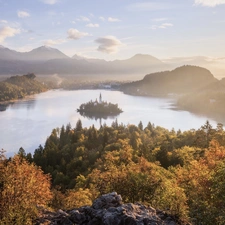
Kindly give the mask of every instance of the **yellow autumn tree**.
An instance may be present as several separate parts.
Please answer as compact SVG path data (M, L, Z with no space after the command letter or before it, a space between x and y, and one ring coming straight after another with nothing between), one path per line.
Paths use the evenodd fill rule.
M2 156L0 164L5 166L2 167L0 197L0 224L32 224L32 220L37 216L38 212L38 206L45 206L52 197L50 189L50 179L49 175L45 175L41 169L34 164L30 164L24 159L16 155L8 162L3 164L3 158Z

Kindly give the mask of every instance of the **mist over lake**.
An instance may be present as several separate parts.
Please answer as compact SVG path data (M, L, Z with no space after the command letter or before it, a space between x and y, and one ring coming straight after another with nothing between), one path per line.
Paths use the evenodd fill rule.
M149 121L157 126L161 126L170 130L173 128L176 130L181 129L182 131L190 129L199 129L208 119L215 128L218 121L202 116L196 115L186 111L177 111L172 108L174 101L173 99L145 97L126 95L119 91L101 90L77 90L73 91L59 90L52 90L28 98L17 102L8 106L6 110L0 112L0 130L1 134L0 141L0 148L5 149L8 155L12 155L18 151L20 147L23 147L27 153L29 152L33 153L36 148L40 145L44 145L46 138L50 135L53 128L60 127L69 123L74 127L78 119L81 119L83 127L88 127L93 125L97 128L100 128L100 123L110 125L117 119L118 123L123 123L124 125L131 124L137 125L141 120L145 128ZM83 117L77 112L77 108L82 104L92 100L94 101L99 98L101 92L103 100L117 104L124 112L116 117L108 117L107 119L97 120Z

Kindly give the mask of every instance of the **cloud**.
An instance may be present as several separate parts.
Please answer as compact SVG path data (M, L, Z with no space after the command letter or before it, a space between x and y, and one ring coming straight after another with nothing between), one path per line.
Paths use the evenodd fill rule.
M195 5L200 5L210 7L216 7L214 6L225 4L225 0L195 0Z
M117 18L108 17L108 21L111 22L117 22L122 21Z
M100 44L97 50L103 52L110 54L110 53L114 53L118 51L118 47L122 45L121 41L115 37L113 36L104 36L106 37L101 37L95 40L96 43Z
M169 20L166 18L156 18L152 19L152 21L159 22Z
M173 27L174 25L171 23L164 23L160 25L152 25L151 28L152 30L159 29L164 29L169 27Z
M164 23L159 27L162 28L172 27L174 25L171 23Z
M53 5L57 3L59 1L57 0L41 0L42 2L46 4Z
M18 11L17 14L19 18L31 17L30 16L30 14L28 12L24 11Z
M134 3L128 6L127 9L131 11L149 11L166 10L171 9L173 7L172 4L165 3L153 2L142 2L138 3Z
M105 21L105 18L101 16L102 17L99 17L100 20Z
M0 29L0 43L4 41L7 37L12 37L21 32L20 31L19 29L12 28L8 26L6 26L1 28Z
M50 39L48 41L47 39L44 43L44 45L50 46L55 45L61 44L67 41L63 39L58 39L54 40Z
M80 17L76 19L77 21L88 22L90 21L90 19L84 16L80 16Z
M9 22L5 20L0 20L0 23L3 24L7 24Z
M98 28L99 26L99 24L96 24L90 23L85 26L87 27L94 28Z
M67 31L68 37L69 39L73 39L76 40L86 36L89 36L89 34L84 32L81 32L73 28L72 28Z

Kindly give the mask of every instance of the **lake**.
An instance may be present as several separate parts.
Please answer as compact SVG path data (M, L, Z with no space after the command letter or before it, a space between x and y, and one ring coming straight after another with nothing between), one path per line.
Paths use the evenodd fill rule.
M5 111L0 111L0 148L6 150L7 156L17 153L20 147L23 147L27 153L29 152L33 153L36 148L41 144L44 145L46 138L50 135L53 128L60 127L69 123L74 127L78 119L81 119L83 127L88 127L93 125L97 128L101 127L99 123L104 124L111 125L115 118L109 118L100 120L92 120L81 116L76 109L83 103L93 100L98 99L101 92L103 100L114 103L118 103L118 105L124 112L117 116L118 123L129 124L133 124L137 125L141 120L145 128L149 121L157 126L161 126L170 129L174 128L176 130L181 129L182 131L192 129L199 129L208 119L214 128L218 122L208 117L196 115L186 111L179 111L172 109L173 99L158 98L135 96L126 95L119 91L101 90L77 90L73 91L61 90L52 90L47 92L39 94L17 102L8 106Z

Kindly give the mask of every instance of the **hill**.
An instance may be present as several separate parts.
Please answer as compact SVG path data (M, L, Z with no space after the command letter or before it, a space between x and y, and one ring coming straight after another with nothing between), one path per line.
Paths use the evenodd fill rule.
M127 93L135 95L161 95L180 94L184 94L194 92L208 85L217 81L217 80L207 69L195 66L183 66L175 69L171 71L167 71L149 74L145 76L142 80L126 84L121 87L121 90Z
M35 75L31 73L32 74L29 74L21 76L13 76L0 83L0 101L8 101L18 99L20 99L28 95L30 95L42 92L47 90L47 87L43 84L35 80Z

